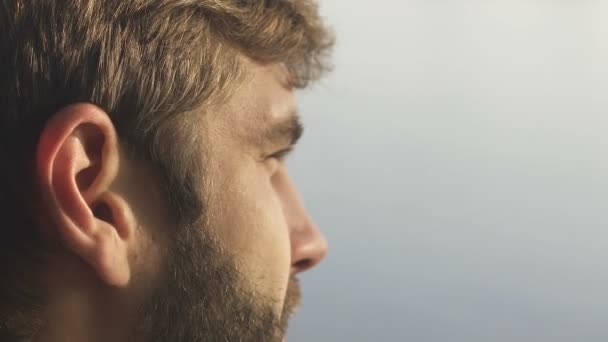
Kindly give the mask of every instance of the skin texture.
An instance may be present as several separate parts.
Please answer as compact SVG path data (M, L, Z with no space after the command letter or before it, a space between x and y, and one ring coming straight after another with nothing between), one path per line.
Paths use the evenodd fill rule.
M36 156L36 172L39 221L42 233L53 247L48 272L44 275L50 296L45 327L37 336L36 341L193 341L216 340L243 341L270 341L283 339L287 318L299 301L299 290L295 276L319 263L326 253L326 241L308 214L283 162L271 156L290 147L291 138L264 139L265 133L280 122L290 122L295 114L296 101L284 68L280 65L260 65L246 60L248 74L227 102L207 112L197 124L201 144L201 157L205 162L205 175L199 190L206 205L200 220L186 227L175 227L169 218L166 202L159 189L152 169L125 156L109 116L94 105L83 103L67 107L54 115L43 130Z

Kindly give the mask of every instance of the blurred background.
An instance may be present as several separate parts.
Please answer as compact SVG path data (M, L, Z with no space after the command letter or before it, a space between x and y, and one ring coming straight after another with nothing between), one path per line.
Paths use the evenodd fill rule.
M321 341L508 342L516 341L553 342L608 342L608 0L321 0L322 12L339 37L335 55L335 72L319 85L300 94L300 105L307 131L300 146L288 163L309 209L329 240L330 250L324 264L302 276L304 303L290 325L289 342Z

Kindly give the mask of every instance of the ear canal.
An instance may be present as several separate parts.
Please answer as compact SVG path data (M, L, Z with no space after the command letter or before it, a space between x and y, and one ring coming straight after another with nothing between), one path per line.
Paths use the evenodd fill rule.
M106 222L111 223L113 220L113 215L111 210L107 203L103 202L99 202L101 203L97 203L92 206L92 211L95 217Z

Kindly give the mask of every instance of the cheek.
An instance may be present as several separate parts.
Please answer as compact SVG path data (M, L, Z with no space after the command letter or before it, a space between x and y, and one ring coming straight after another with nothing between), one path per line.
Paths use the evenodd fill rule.
M218 222L212 225L217 229L218 235L235 257L242 273L259 293L274 299L279 303L283 301L290 272L291 256L289 232L280 201L271 184L267 173L264 168L253 166L230 175L222 182L221 193L222 200L215 203L221 203L221 207L214 210Z

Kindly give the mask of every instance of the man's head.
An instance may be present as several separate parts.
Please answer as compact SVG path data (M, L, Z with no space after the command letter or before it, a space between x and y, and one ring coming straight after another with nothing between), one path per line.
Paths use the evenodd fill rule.
M274 341L283 337L287 319L300 298L296 274L317 264L325 253L325 241L304 208L282 160L303 132L297 116L293 87L302 87L321 76L332 41L320 21L314 4L306 0L171 0L95 1L4 0L0 5L0 150L4 161L0 170L0 209L2 238L0 244L0 340L37 340Z

